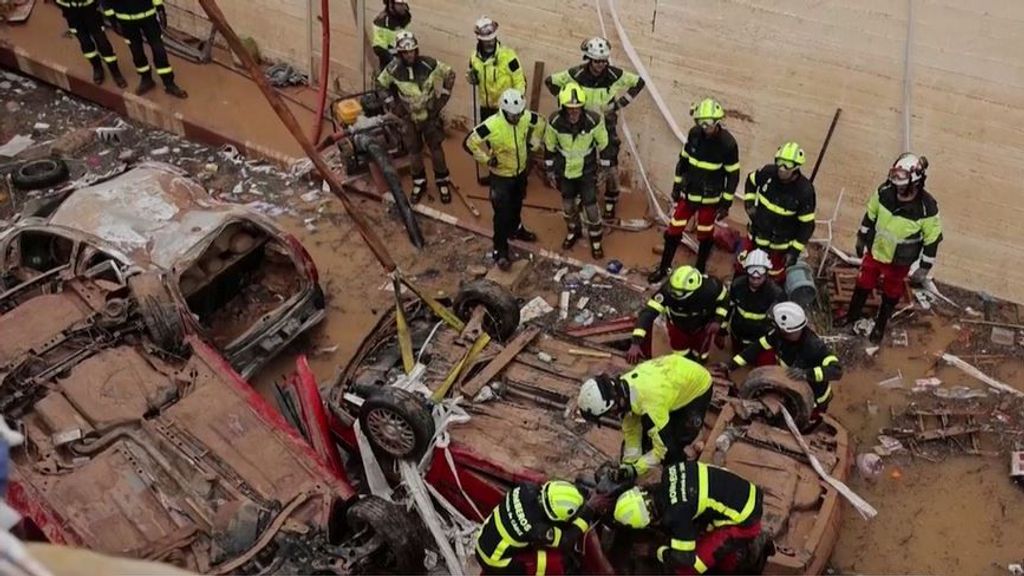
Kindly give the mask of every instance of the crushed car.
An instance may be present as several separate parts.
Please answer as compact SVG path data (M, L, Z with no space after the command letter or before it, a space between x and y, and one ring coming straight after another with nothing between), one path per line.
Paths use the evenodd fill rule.
M354 454L367 445L358 441L361 433L385 468L402 457L425 461L425 480L467 518L481 523L515 482L540 482L554 478L593 482L593 473L620 455L619 423L608 418L600 428L575 416L575 403L581 381L598 372L618 373L629 368L621 350L580 338L546 331L537 325L520 327L517 300L500 286L481 279L464 285L451 304L462 325L420 301L409 301L377 325L325 396L334 419L332 426L340 444ZM780 406L784 406L802 426L807 423L814 405L810 388L786 379L784 372L762 370L738 385L716 375L714 398L696 447L699 459L725 466L760 486L765 492L764 526L774 546L765 574L821 574L838 538L841 503L837 491L820 479L790 432L776 424ZM643 561L655 555L643 538L616 539L614 528L603 526L589 534L584 544L583 571L596 574L649 573L660 569ZM850 464L847 431L835 420L826 416L822 424L804 437L816 457L835 479L845 480ZM466 396L458 402L470 418L446 427L446 440L439 444L431 409L454 388ZM411 367L404 359L410 350L416 361ZM403 354L403 338L412 348Z
M298 240L278 228L272 221L247 207L216 202L201 185L178 168L149 161L111 178L29 205L14 225L0 233L0 292L48 282L54 276L68 273L107 283L117 283L138 273L159 272L165 277L167 290L191 333L199 334L220 351L244 378L248 378L269 359L324 318L325 299L314 262Z
M24 517L17 531L23 537L129 557L166 562L199 573L289 574L410 573L423 571L424 546L416 528L418 520L401 507L380 499L359 496L340 468L329 463L204 340L188 331L170 292L158 273L142 273L123 278L75 272L85 258L85 272L95 269L96 247L69 233L51 238L50 251L23 258L42 258L47 265L0 296L0 414L26 437L23 445L12 450L8 502ZM52 226L42 228L24 227L6 242L17 242L19 259L26 233L54 231ZM122 271L120 259L107 270Z

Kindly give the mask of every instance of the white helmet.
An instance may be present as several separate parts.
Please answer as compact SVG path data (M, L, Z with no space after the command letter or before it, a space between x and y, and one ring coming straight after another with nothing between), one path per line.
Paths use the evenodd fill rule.
M490 41L496 39L498 23L490 18L485 16L483 16L476 21L474 31L478 40L483 41Z
M804 328L807 324L807 318L803 309L796 302L787 301L775 305L772 309L772 317L775 324L780 330L786 333L794 333Z
M766 273L771 267L771 262L768 254L764 251L760 249L755 249L748 253L742 265L749 275L752 271L752 269L761 268L761 274Z
M500 97L499 106L502 111L509 115L519 115L523 113L526 107L525 99L522 93L515 89L511 88L504 91Z
M585 59L593 60L606 61L609 59L611 52L611 45L606 39L599 37L594 37L585 41L581 46L581 50Z
M406 29L397 33L395 43L396 51L401 52L418 50L418 41L414 34Z
M608 377L600 376L596 378L589 378L582 384L577 401L578 406L582 415L588 418L598 418L609 412L615 406L615 401ZM599 377L604 382L598 382Z
M927 159L911 153L904 153L895 162L889 172L889 181L893 184L899 186L904 186L922 181L925 176L925 171L928 165Z

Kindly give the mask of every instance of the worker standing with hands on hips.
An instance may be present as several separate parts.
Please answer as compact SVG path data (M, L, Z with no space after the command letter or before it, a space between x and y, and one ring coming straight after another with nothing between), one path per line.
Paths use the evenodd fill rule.
M104 62L106 64L117 86L123 88L127 86L127 82L120 71L114 50L103 28L103 20L99 4L101 0L56 0L71 32L75 35L79 42L82 53L93 68L93 80L96 85L102 84L105 79Z
M557 97L563 87L572 82L579 84L586 94L586 109L603 115L609 136L609 146L601 153L598 180L598 190L603 189L604 197L603 215L605 219L614 219L619 196L618 159L621 142L617 132L618 113L632 102L645 87L644 80L635 74L609 64L611 45L605 38L595 37L584 42L581 46L584 63L550 76L544 81L552 95Z
M427 186L426 172L422 157L422 146L425 141L430 151L436 185L442 203L451 203L451 184L443 144L445 137L441 112L449 101L455 80L455 73L449 65L430 57L420 55L418 41L411 32L405 31L398 34L396 49L399 57L392 60L377 78L378 87L388 91L390 95L386 102L394 113L402 120L405 145L409 153L412 181L410 200L414 204L419 202Z
M756 248L767 251L772 264L769 274L774 281L781 284L785 281L787 268L795 264L803 252L815 229L816 192L810 180L801 173L800 168L805 162L805 151L795 142L786 142L776 150L774 163L766 165L750 174L746 181L744 203L750 222L744 251L750 251Z
M728 316L716 338L716 345L721 349L725 349L725 336L730 336L733 354L739 353L756 342L771 330L772 324L769 314L773 306L785 299L785 292L778 284L768 281L768 272L772 265L768 254L760 249L754 249L746 254L743 264L745 273L734 278L729 287ZM774 351L762 349L754 359L753 364L757 366L774 365L776 361Z
M600 153L608 146L609 138L603 116L585 109L587 95L579 85L573 82L562 88L558 98L560 108L550 117L545 133L545 167L550 179L556 182L562 198L563 213L567 226L567 235L562 244L562 250L570 250L582 235L581 210L590 242L592 256L596 259L603 258L603 226L597 201L596 180Z
M526 110L525 96L516 89L507 89L500 99L499 105L500 112L483 121L468 134L463 145L479 164L484 165L490 170L490 195L493 211L493 258L499 269L506 270L511 266L510 238L534 243L538 237L523 225L521 215L531 166L530 151L540 151L545 125L543 118L535 112Z
M174 72L168 58L167 51L162 39L162 30L167 24L167 16L163 0L104 0L104 15L113 18L129 43L134 65L140 77L140 82L134 93L141 96L156 87L152 77L153 66L162 81L166 94L183 99L188 97L188 93L176 84ZM143 43L149 43L152 54L152 67L147 57Z
M384 70L396 54L397 35L409 28L412 18L407 0L383 0L384 8L376 17L373 22L372 48L379 61L379 69Z
M696 218L696 234L699 245L695 268L703 273L713 248L714 222L727 216L738 184L740 167L738 146L732 134L721 125L726 113L716 100L708 98L690 108L695 125L689 132L676 166L672 195L675 205L669 225L664 234L664 249L659 266L647 277L650 284L661 282L669 273L684 231L692 218Z
M703 364L709 357L711 343L716 337L727 315L728 290L719 279L702 274L692 266L684 266L677 269L646 304L638 315L637 322L632 334L632 343L627 353L627 360L635 365L641 358L650 358L652 353L651 331L658 316L663 314L667 316L667 329L672 350Z
M815 406L808 425L805 431L813 430L819 423L833 397L832 382L841 379L843 371L838 358L817 334L808 326L805 312L797 303L786 301L772 307L771 315L774 327L768 334L748 346L729 361L716 367L727 372L753 363L764 351L774 351L779 364L787 368L787 375L794 380L807 382L813 391Z
M880 186L870 199L857 236L856 251L862 262L860 272L847 314L840 324L851 325L860 318L864 304L881 279L882 302L869 340L877 344L883 340L886 326L905 290L904 281L915 261L920 263L911 280L919 285L926 281L936 259L938 246L943 237L937 200L925 189L927 158L907 153L900 156L890 170L888 180Z
M581 414L585 419L596 421L605 416L622 417L623 451L620 477L633 480L646 474L657 465L668 467L687 459L686 449L699 435L713 393L712 376L705 367L679 354L669 354L640 364L630 371L617 377L604 374L586 380L581 386L577 402Z

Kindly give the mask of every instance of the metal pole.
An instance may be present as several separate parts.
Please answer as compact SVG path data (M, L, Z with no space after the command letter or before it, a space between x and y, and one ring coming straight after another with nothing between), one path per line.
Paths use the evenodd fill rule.
M903 72L903 104L902 108L903 122L903 152L909 152L911 148L911 131L912 75L911 57L912 53L914 21L913 8L913 0L907 0L907 29L904 53Z
M820 151L817 157L809 180L813 183L819 170L821 164L826 153L833 135L842 111L842 108L837 108L828 130L827 134Z
M367 90L366 57L366 42L359 42L359 51L360 73L362 88L363 92ZM358 36L361 37L365 32L365 0L357 0L357 11L356 18L357 22Z

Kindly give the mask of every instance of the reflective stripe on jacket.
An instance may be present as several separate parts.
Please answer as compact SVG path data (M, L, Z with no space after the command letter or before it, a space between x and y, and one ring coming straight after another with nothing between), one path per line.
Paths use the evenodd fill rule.
M489 108L498 108L501 94L508 89L513 88L524 94L526 89L526 80L524 72L514 50L505 46L499 42L496 46L495 52L485 59L481 58L479 50L475 50L470 57L470 69L476 72L478 83L476 87L479 106Z
M799 171L791 182L784 182L779 179L777 165L769 164L750 174L746 183L744 200L747 212L751 219L750 234L759 248L780 251L792 250L798 253L803 252L815 229L816 194L813 184Z
M478 163L487 165L492 157L497 158L497 165L489 168L492 174L503 177L514 177L524 173L529 167L529 152L540 149L545 122L536 112L526 111L520 117L516 125L510 124L502 112L497 113L484 121L468 134L464 141L464 147Z
M867 238L872 258L884 264L909 265L921 258L921 266L928 269L933 265L938 246L942 239L942 229L937 201L925 190L921 190L915 199L905 203L898 200L895 187L887 182L878 188L869 201L859 233Z
M574 125L569 122L567 114L559 111L551 115L544 136L546 159L552 162L559 175L567 179L576 179L595 170L597 163L597 154L608 146L608 132L602 116L591 111L584 110L578 122Z
M377 78L378 85L382 88L391 90L403 103L415 122L422 122L428 119L432 112L440 112L434 109L436 98L446 102L454 81L454 72L447 64L429 57L421 56L412 65L408 65L400 58L393 59Z

